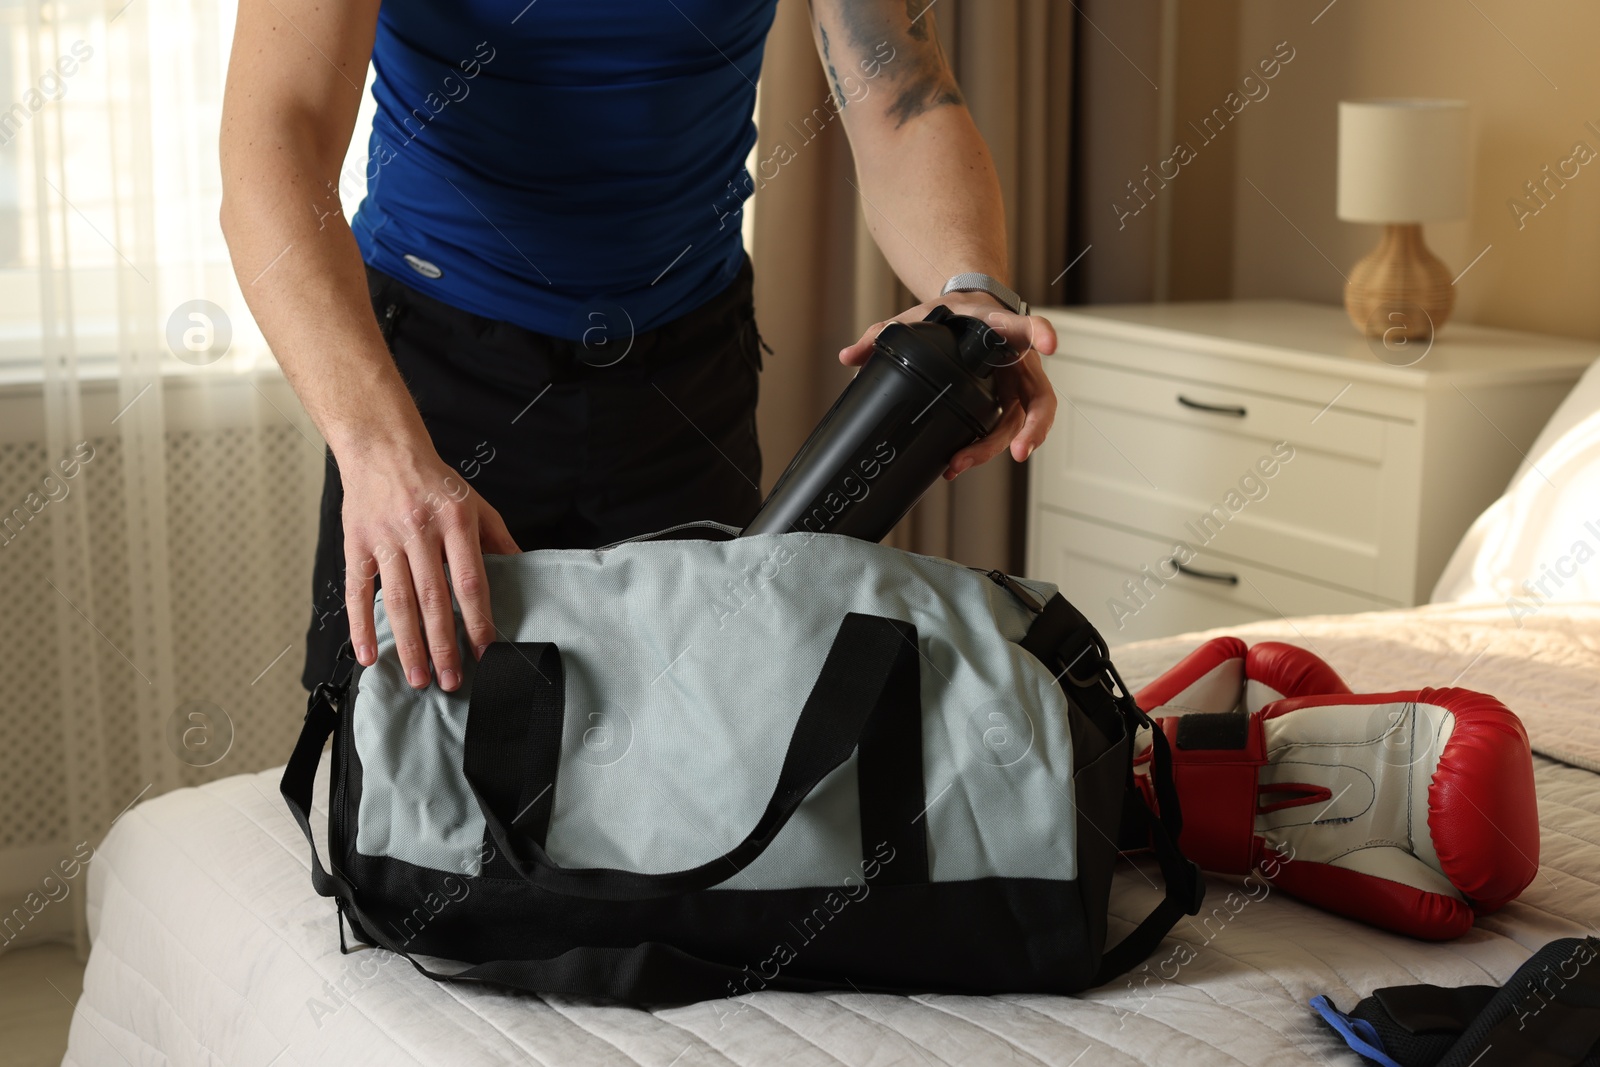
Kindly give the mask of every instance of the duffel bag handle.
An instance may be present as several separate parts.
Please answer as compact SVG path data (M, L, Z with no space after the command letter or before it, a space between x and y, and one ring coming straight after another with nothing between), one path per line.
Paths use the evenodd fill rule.
M643 899L706 890L743 871L762 854L817 785L861 746L863 834L893 833L899 874L919 869L926 880L926 833L918 818L923 797L920 734L921 697L916 628L908 622L851 612L842 621L819 676L797 720L772 795L751 831L729 851L691 869L652 874L617 869L562 867L543 848L558 770L565 710L560 652L553 643L492 643L479 661L473 683L464 746L464 769L496 846L519 875L536 887L561 894L604 900ZM898 862L901 851L910 850L907 864ZM875 788L866 788L870 765Z

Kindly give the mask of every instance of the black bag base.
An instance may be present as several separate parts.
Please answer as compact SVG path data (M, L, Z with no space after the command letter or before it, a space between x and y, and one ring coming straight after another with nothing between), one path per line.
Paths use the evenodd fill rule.
M673 1002L733 996L769 989L983 994L1033 992L1073 993L1091 986L1099 956L1088 937L1105 931L1091 929L1076 882L1012 878L900 885L853 881L849 886L763 890L723 889L632 902L558 900L541 909L521 881L461 878L395 861L355 856L346 871L368 901L416 900L417 906L406 911L371 902L355 931L362 940L379 945L368 924L405 952L480 964L503 959L559 959L574 943L612 954L634 953L641 968L669 947L654 939L672 930L675 956L699 960L694 970L635 994ZM546 916L554 912L562 919L554 929Z

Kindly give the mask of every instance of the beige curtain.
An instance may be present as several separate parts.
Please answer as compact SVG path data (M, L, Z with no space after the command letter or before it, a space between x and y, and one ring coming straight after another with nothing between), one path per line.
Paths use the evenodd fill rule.
M768 159L785 144L794 150L779 173L761 184L754 205L752 252L756 273L756 304L763 334L775 350L764 373L760 420L768 488L850 376L835 354L870 325L915 304L873 244L858 204L849 144L838 122L808 141L802 121L826 100L827 87L813 46L805 0L781 0L761 82L759 159ZM938 30L977 123L994 155L1007 206L1013 284L1034 304L1060 303L1063 292L1056 280L1066 265L1072 7L1049 0L937 0ZM890 538L898 546L986 567L1021 568L1023 472L1004 456L932 490Z
M218 226L217 119L234 7L172 0L101 4L24 0L0 6L0 381L0 672L7 690L0 702L0 917L0 946L83 935L81 874L60 898L48 879L98 843L111 821L136 802L177 787L280 764L293 744L305 699L298 683L323 455L241 298Z

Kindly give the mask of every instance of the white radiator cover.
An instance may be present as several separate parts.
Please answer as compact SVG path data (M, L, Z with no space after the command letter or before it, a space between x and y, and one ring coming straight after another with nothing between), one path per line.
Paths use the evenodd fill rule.
M299 679L312 594L311 567L323 466L322 443L277 373L197 381L174 378L162 383L171 677L153 686L124 656L136 647L126 492L123 429L110 421L119 406L114 382L85 384L81 420L94 457L66 484L67 496L50 504L19 531L0 538L0 739L0 922L42 889L58 863L97 843L108 819L136 797L281 764L291 749L305 703ZM12 513L61 459L46 445L38 386L0 384L0 517ZM52 522L66 522L69 507L83 507L87 530L87 616L101 643L80 657L64 657L54 613L64 608L46 580L54 571ZM156 725L186 701L206 701L223 709L234 728L231 749L211 767L194 767L179 759ZM80 874L63 897L0 934L0 950L73 932L86 881ZM90 671L100 710L91 716L69 706L81 688L62 679ZM157 691L175 707L151 705Z

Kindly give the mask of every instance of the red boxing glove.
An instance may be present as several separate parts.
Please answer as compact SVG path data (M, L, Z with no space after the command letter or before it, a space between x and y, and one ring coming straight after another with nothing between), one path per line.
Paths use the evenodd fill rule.
M1312 654L1288 645L1266 643L1247 650L1235 637L1210 641L1137 695L1171 744L1174 777L1183 817L1182 849L1209 871L1243 874L1264 863L1275 867L1272 883L1311 904L1391 930L1429 939L1455 938L1470 928L1476 914L1492 912L1517 896L1537 874L1539 835L1530 746L1519 719L1493 697L1463 689L1422 690L1370 695L1353 695L1333 670Z
M1254 713L1273 701L1292 696L1351 692L1335 671L1314 654L1284 643L1266 642L1251 648L1236 637L1217 637L1205 643L1135 695L1136 703L1154 719L1194 713ZM1150 737L1142 731L1136 739L1135 768L1146 771L1150 755ZM1159 806L1146 773L1136 779L1152 812ZM1206 863L1188 851L1190 842L1185 842L1185 852L1204 867ZM1186 817L1190 807L1180 792L1180 798Z

